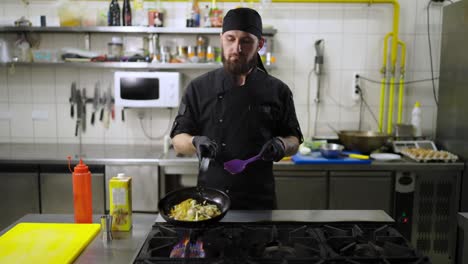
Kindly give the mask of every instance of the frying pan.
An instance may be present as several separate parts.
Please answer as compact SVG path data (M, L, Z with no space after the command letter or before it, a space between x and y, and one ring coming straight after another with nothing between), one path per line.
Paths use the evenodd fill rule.
M227 194L219 190L211 188L198 186L196 187L192 187L176 190L169 193L159 201L158 205L159 211L164 220L165 220L169 223L177 226L193 228L199 228L220 221L225 215L229 209L231 204L231 200ZM170 210L176 205L189 198L195 199L199 204L206 200L209 203L214 204L221 210L221 214L215 217L206 220L196 221L188 221L176 220L170 217Z

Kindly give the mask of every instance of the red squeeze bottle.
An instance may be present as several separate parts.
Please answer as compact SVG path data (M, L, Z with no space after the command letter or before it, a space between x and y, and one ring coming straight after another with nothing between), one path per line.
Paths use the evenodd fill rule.
M89 172L88 165L87 167L80 158L79 164L74 167L73 178L73 189L74 205L74 209L75 223L92 223L92 200L91 177L91 173Z

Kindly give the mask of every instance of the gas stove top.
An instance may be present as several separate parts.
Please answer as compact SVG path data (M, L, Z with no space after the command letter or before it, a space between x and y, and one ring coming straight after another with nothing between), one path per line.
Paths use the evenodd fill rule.
M398 231L388 224L376 223L291 223L281 222L229 223L224 222L202 229L191 229L176 227L166 223L156 223L147 238L134 263L171 263L262 264L300 264L304 263L337 264L413 264L424 264L431 263L429 259L416 251Z

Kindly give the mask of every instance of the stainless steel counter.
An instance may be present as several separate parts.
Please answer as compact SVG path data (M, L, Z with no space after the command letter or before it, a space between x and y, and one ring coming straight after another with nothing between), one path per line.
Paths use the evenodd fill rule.
M280 222L349 222L351 221L356 222L394 222L394 220L386 213L382 210L272 210L274 211L268 210L263 211L259 210L253 211L229 211L221 221L222 222L269 222L273 221ZM156 219L156 222L166 222L159 214Z
M0 163L26 163L49 164L67 164L67 156L71 156L75 160L81 157L86 164L117 164L121 165L130 164L150 164L155 165L163 155L163 145L157 145L152 146L144 145L113 145L83 144L81 147L77 144L42 144L13 143L9 144L0 144Z
M67 164L67 155L75 159L81 156L86 164L117 164L121 165L132 164L145 164L158 165L164 168L167 174L197 173L198 161L195 156L189 157L178 157L172 148L167 154L164 154L162 145L146 146L148 145L111 145L85 144L80 148L78 144L39 144L17 143L5 143L0 145L0 163L23 163L46 164ZM338 164L296 165L290 161L285 161L274 163L274 170L285 170L289 171L294 170L303 170L307 171L312 170L348 170L352 169L359 170L409 170L413 171L420 170L445 170L449 169L458 170L463 170L464 166L464 162L448 163L418 163L404 158L399 161L390 162L374 161L370 164L352 164L348 165Z
M344 170L349 171L350 169L359 170L407 170L411 171L424 170L445 170L449 169L454 170L464 170L464 162L444 163L419 163L404 157L401 160L388 162L382 161L374 161L370 164L351 164L347 165L343 164L305 164L297 165L290 161L282 161L274 163L274 171L309 171L318 170L322 171L331 170L335 171ZM198 159L195 157L183 157L179 156L171 149L168 153L161 156L158 163L160 167L164 167L167 174L181 174L190 172L196 174L198 170Z
M151 229L154 222L158 222L165 221L160 217L153 214L134 214L133 217L134 224L132 230L128 232L113 232L113 240L109 242L103 240L100 232L81 254L74 263L77 264L84 263L89 264L100 263L127 264L133 262L144 242L148 233ZM225 222L247 222L270 221L291 221L324 222L349 221L364 221L387 222L393 222L393 219L384 212L379 210L375 211L367 210L362 211L346 210L313 210L309 211L305 210L278 210L274 211L229 211L223 220ZM73 215L69 215L59 214L55 215L49 214L28 214L17 221L1 232L0 235L18 223L23 222L45 222L68 223L73 222ZM93 221L99 224L99 217L95 216Z

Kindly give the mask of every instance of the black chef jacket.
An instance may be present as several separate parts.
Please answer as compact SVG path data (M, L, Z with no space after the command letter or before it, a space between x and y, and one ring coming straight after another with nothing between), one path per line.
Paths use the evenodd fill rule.
M234 82L233 77L222 68L209 72L195 79L189 84L183 97L171 131L171 137L181 133L206 136L218 143L218 152L215 160L211 162L207 171L199 175L197 184L226 191L231 196L231 209L276 209L275 185L272 169L273 163L261 160L249 164L243 172L233 175L224 170L224 162L234 159L246 159L258 154L264 143L276 136L286 137L295 135L301 143L303 139L296 115L291 91L286 84L256 67L247 77L244 85L239 87Z

